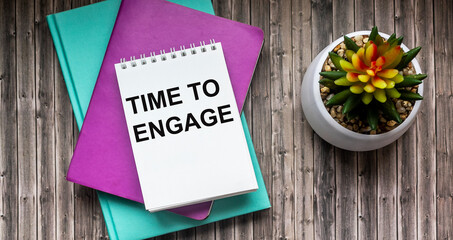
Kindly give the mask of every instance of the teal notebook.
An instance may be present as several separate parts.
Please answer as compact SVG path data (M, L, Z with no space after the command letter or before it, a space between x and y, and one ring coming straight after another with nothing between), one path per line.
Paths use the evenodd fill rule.
M102 62L114 24L120 4L119 0L108 0L103 2L60 13L49 15L47 18L71 101L79 128L81 127ZM200 221L194 220L166 211L154 213L149 213L142 204L101 192L98 195L108 230L111 239L140 239L152 237L201 225L268 208L270 207L270 203L244 116L241 117L259 187L256 192L215 201L210 215L207 219ZM213 9L210 0L171 0L176 3L202 11L213 14Z

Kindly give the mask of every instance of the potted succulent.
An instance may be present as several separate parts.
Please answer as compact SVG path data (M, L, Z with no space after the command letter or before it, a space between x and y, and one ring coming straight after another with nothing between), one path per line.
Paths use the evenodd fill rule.
M310 65L304 76L301 93L303 111L308 121L314 130L319 136L335 146L352 151L366 151L380 148L393 142L401 136L409 127L414 120L419 109L423 91L423 85L422 80L427 76L421 73L421 69L415 57L421 49L420 47L410 50L402 43L403 37L397 38L395 34L390 35L379 33L376 26L370 31L361 31L348 34L342 38L336 40L319 53Z

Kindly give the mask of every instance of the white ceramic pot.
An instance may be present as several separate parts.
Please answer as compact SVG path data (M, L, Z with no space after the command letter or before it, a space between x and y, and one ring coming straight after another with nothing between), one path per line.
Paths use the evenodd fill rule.
M394 129L385 133L374 135L360 134L347 129L336 122L327 111L321 98L319 88L320 73L329 52L333 50L337 45L344 41L342 36L322 50L312 62L308 68L304 76L301 91L301 95L302 107L306 118L313 129L319 136L334 146L351 151L365 151L374 150L385 146L395 141L406 132L415 119L418 111L420 107L421 101L416 101L412 111L404 122ZM358 31L346 35L351 38L358 35L369 35L371 31ZM417 74L422 72L420 66L416 59L412 59L412 63L415 68ZM423 83L419 85L418 91L423 97ZM384 38L388 39L390 35L382 33L378 33ZM401 46L405 52L410 51L403 43Z

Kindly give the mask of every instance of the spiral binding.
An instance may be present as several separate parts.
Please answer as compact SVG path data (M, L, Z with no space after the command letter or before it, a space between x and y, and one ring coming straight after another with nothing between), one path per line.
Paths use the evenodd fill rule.
M139 60L134 56L130 56L130 61L128 61L124 58L120 59L121 68L125 70L128 66L127 63L130 63L130 67L135 67L139 65L145 65L149 63L155 63L159 61L167 61L170 57L170 59L174 59L178 57L185 57L185 56L198 54L197 47L194 43L190 43L190 48L186 50L185 46L183 45L180 46L180 50L176 51L176 48L170 48L170 53L166 53L165 50L160 50L160 54L156 56L155 52L150 52L149 59L150 57L150 61L147 60L146 54L140 54ZM200 45L199 45L201 53L205 53L209 50L214 51L217 49L215 40L211 39L209 44L207 46L204 41L200 41ZM169 54L169 57L166 55Z

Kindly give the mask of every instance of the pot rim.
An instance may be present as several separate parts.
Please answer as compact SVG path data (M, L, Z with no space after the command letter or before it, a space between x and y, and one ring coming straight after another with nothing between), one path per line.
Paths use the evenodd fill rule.
M334 120L325 108L321 96L319 92L319 82L315 79L315 81L313 85L315 93L315 104L317 108L322 108L321 115L329 124L337 130L353 138L358 140L369 139L385 139L392 136L396 131L405 131L415 119L421 104L422 100L416 101L412 110L408 117L398 126L390 131L374 135L364 134L355 132L348 129L342 126ZM345 40L341 37L329 44L320 57L321 59L317 65L314 70L316 78L320 77L319 72L321 72L325 61L327 58L329 52L333 50L333 48ZM345 35L351 37L362 35L369 35L372 31L357 31ZM411 61L415 69L417 75L421 73L421 68L417 60L415 58ZM423 96L423 81L419 86L418 93ZM400 44L404 52L410 51L408 47L403 44ZM391 36L387 34L379 32L380 35L387 39ZM334 46L331 48L329 47Z

